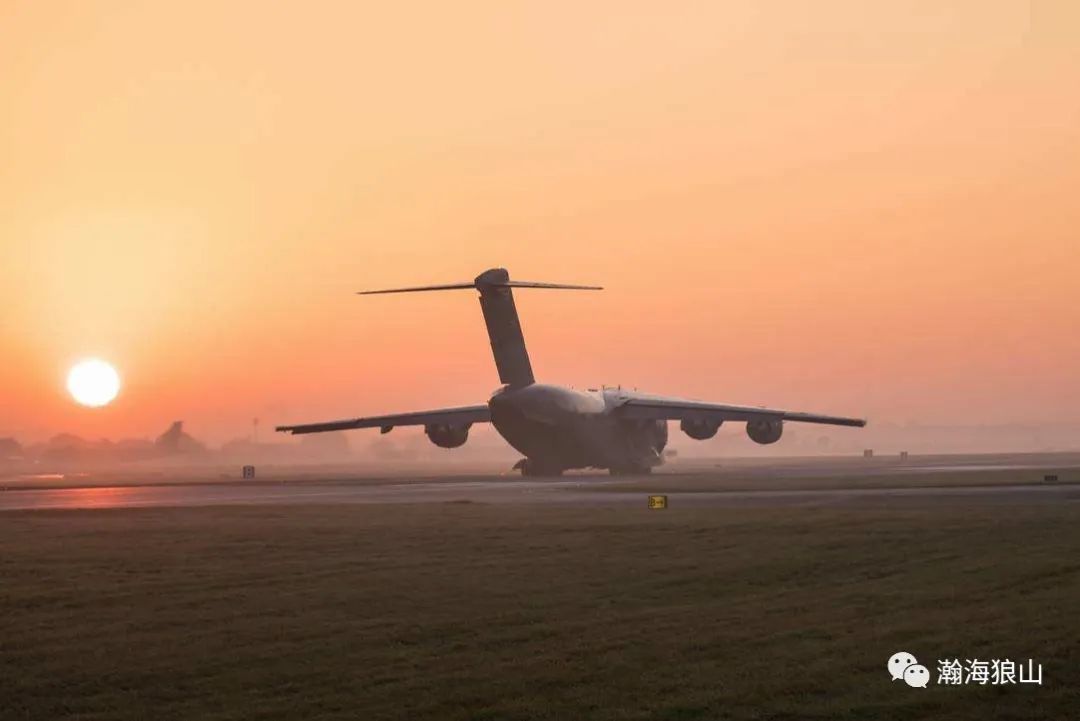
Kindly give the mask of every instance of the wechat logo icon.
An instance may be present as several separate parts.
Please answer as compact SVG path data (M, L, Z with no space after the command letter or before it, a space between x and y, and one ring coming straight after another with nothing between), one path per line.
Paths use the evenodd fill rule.
M919 664L914 656L908 652L900 651L892 655L886 665L892 681L902 680L913 688L926 688L930 677L928 669L924 666Z

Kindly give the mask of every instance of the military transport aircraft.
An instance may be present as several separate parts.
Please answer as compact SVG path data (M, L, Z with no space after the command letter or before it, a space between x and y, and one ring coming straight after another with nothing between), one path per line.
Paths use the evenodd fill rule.
M397 426L422 425L429 439L437 446L451 449L465 444L472 424L490 422L510 445L525 456L513 467L528 476L558 475L568 468L606 468L614 475L646 473L663 462L663 451L668 439L667 420L679 420L681 430L696 441L714 437L723 421L745 422L747 435L758 444L772 444L780 439L785 421L863 427L866 420L687 400L609 388L585 391L535 382L512 292L512 288L602 290L598 287L510 280L507 270L498 268L482 272L473 282L364 292L360 295L476 288L502 385L485 404L300 425L278 426L277 431L300 434L378 427L385 434Z

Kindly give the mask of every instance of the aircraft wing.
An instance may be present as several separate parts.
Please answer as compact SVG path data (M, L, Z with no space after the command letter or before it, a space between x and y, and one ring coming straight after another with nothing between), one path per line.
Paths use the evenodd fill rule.
M796 412L765 408L718 404L656 396L629 397L614 411L622 417L631 418L665 420L702 420L735 421L778 420L844 426L863 427L867 422L863 419Z
M487 404L398 414L365 417L309 424L276 427L275 431L296 434L305 434L363 428L380 428L382 433L388 433L394 426L439 424L462 425L484 422L490 422L490 412Z

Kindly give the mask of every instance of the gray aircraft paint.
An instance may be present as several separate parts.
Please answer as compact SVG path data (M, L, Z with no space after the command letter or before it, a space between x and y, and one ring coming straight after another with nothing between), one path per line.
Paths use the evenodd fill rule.
M515 466L527 475L556 475L569 468L609 468L612 473L645 472L662 463L668 436L667 420L678 420L689 436L701 439L710 438L724 421L747 422L749 435L758 442L769 443L779 440L784 421L791 421L861 427L865 420L762 408L708 403L614 389L581 391L561 386L536 383L512 293L513 288L538 288L596 290L600 287L511 280L506 269L496 268L481 273L473 282L365 292L361 295L415 292L472 288L479 292L481 308L502 387L494 392L487 404L281 427L277 431L299 434L377 427L384 433L399 425L422 425L433 443L449 449L463 444L473 423L491 422L499 434L525 457Z
M509 275L505 269L492 269L478 276L475 283L480 295L480 303L499 376L501 382L512 388L525 387L535 382L511 288L507 286Z

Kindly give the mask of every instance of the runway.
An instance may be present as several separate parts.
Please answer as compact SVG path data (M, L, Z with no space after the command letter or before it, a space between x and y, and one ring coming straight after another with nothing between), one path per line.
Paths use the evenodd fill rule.
M669 507L898 505L936 503L1059 503L1080 501L1080 453L929 456L904 460L886 457L868 459L845 457L771 459L694 459L674 464L650 476L614 477L597 473L549 479L530 479L478 469L449 476L435 476L393 467L337 467L325 465L261 468L258 480L241 480L235 470L225 467L94 470L83 468L0 476L0 511L31 510L269 505L466 503L485 504L559 504L585 506L643 506L649 494L669 495Z
M670 508L694 506L836 506L852 504L908 504L914 502L988 502L1027 503L1080 501L1080 483L965 486L852 488L781 490L666 491L660 478L647 486L640 480L641 490L622 490L625 483L606 480L480 480L370 484L326 482L121 486L81 488L9 490L0 493L0 511L63 509L88 509L262 505L461 503L496 504L563 504L581 506L645 506L648 493L667 493Z

